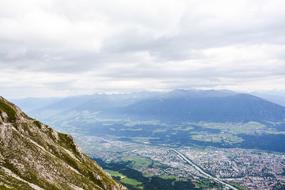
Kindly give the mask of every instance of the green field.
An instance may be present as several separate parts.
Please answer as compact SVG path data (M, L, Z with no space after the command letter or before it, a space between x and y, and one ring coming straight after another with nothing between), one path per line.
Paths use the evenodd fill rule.
M124 156L122 160L125 161L130 161L131 163L132 168L145 168L153 164L153 161L150 159L142 157L136 156L126 156L125 158Z
M139 189L143 189L143 184L140 182L134 179L130 178L129 178L121 173L117 171L110 170L106 170L112 177L116 179L120 182L125 185L132 186L134 188Z
M194 140L208 142L215 143L219 143L234 144L243 142L243 139L235 135L229 134L199 134L195 135L192 135L192 139Z

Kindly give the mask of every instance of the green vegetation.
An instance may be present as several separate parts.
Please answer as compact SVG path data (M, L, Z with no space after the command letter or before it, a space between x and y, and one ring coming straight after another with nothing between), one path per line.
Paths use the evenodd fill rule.
M246 188L237 183L231 182L230 183L230 184L240 190L246 190Z
M14 108L10 105L0 98L0 112L3 112L7 113L10 123L11 122L15 121L16 117L16 112Z
M58 133L59 139L60 139L59 141L60 145L68 149L69 150L70 150L74 153L76 153L77 152L76 145L75 145L71 136L63 133Z
M241 134L254 134L252 135L259 134L270 133L269 129L263 124L256 122L251 121L253 122L241 123L215 123L209 122L211 123L205 122L200 122L195 124L199 126L200 127L210 129L217 129L221 131L222 132L236 135Z
M140 182L134 179L130 178L123 178L120 182L125 185L129 185L138 189L143 189L143 184Z
M107 172L113 177L115 177L121 179L126 178L126 176L125 176L119 172L118 171L108 170L104 170Z
M78 150L71 136L57 132L48 127L43 125L39 122L27 117L24 113L19 110L12 104L1 98L0 99L0 113L6 112L8 116L8 120L4 119L4 123L2 133L0 137L1 146L0 147L0 189L21 189L25 190L32 189L29 185L29 183L36 185L44 189L54 190L63 189L71 189L71 185L85 189L121 189L121 185L117 183L108 175L93 161ZM135 184L133 180L128 180L125 182ZM52 176L52 180L46 176Z
M123 157L123 159L122 160L127 162L131 162L130 163L129 165L133 168L144 168L149 166L153 164L153 161L150 159L137 156L126 156L128 157Z
M221 185L216 183L217 182L212 181L208 179L204 178L205 179L201 179L195 183L196 188L202 189L217 188L218 186L218 189L223 189Z
M104 170L106 171L115 179L119 181L120 182L125 185L130 186L137 189L143 189L143 184L135 179L131 178L128 177L117 171L109 170Z
M5 189L14 190L20 189L23 190L32 190L32 188L27 184L19 180L8 175L6 175L6 174L1 168L0 171L0 190L7 190Z
M192 139L194 140L206 142L217 143L234 144L240 143L243 142L243 139L240 137L230 134L199 134L195 135L192 135Z
M184 181L179 179L174 176L170 175L156 176L146 176L141 172L130 166L130 161L122 161L114 162L108 163L110 162L104 162L104 161L100 159L96 159L97 163L98 163L106 170L117 180L122 183L130 190L147 190L151 189L164 190L197 190L191 180L186 180ZM136 158L136 160L140 160L139 162L143 163L141 159Z

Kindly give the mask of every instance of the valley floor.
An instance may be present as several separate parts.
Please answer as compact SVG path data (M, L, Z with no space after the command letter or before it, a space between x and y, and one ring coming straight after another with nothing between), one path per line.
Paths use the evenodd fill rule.
M76 136L76 140L87 153L101 163L101 165L109 170L113 176L131 189L148 189L145 185L152 185L153 189L159 188L156 180L162 179L166 180L158 184L169 183L168 188L177 190L215 188L218 189L225 189L230 187L238 189L284 189L285 185L285 154L278 153L236 148L218 148L193 146L189 147L178 147L160 146L142 143L137 143L120 140L112 137L82 136ZM173 151L173 148L193 162L205 172L219 180L215 180L204 174L192 165L186 162ZM189 187L184 186L188 183ZM152 181L153 183L146 181Z

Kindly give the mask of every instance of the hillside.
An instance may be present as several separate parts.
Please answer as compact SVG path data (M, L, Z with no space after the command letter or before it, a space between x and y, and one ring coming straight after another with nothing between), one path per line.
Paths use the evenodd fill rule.
M57 132L40 122L29 117L13 104L0 97L0 189L34 189L38 190L45 189L52 189L57 190L68 189L76 189L121 190L125 188L118 184L95 163L80 151L74 143L71 136Z
M19 105L33 115L47 121L56 119L58 114L63 115L73 112L81 113L87 111L90 113L96 113L98 117L113 118L130 118L144 120L155 120L180 122L189 121L227 122L241 122L256 121L261 122L274 121L282 121L285 117L285 107L271 102L267 100L248 94L237 93L232 91L204 90L176 90L169 92L165 92L155 93L151 92L124 94L106 94L85 96L69 97L54 101L47 105L45 99L42 99L42 108L32 109L24 100L15 100ZM40 102L40 100L35 101Z
M220 91L186 91L180 90L178 91L174 91L159 97L151 98L140 101L123 108L123 112L135 117L143 117L149 119L156 119L172 121L200 121L223 122L237 122L260 121L260 122L267 121L282 121L285 117L285 107L276 104L252 95Z

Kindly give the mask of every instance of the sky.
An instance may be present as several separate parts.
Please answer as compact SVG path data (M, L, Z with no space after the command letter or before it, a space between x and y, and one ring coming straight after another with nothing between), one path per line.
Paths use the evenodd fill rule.
M285 0L127 0L0 0L0 95L11 98L30 97L66 96L102 92L126 92L146 90L196 89L226 89L238 91L272 91L285 90Z

